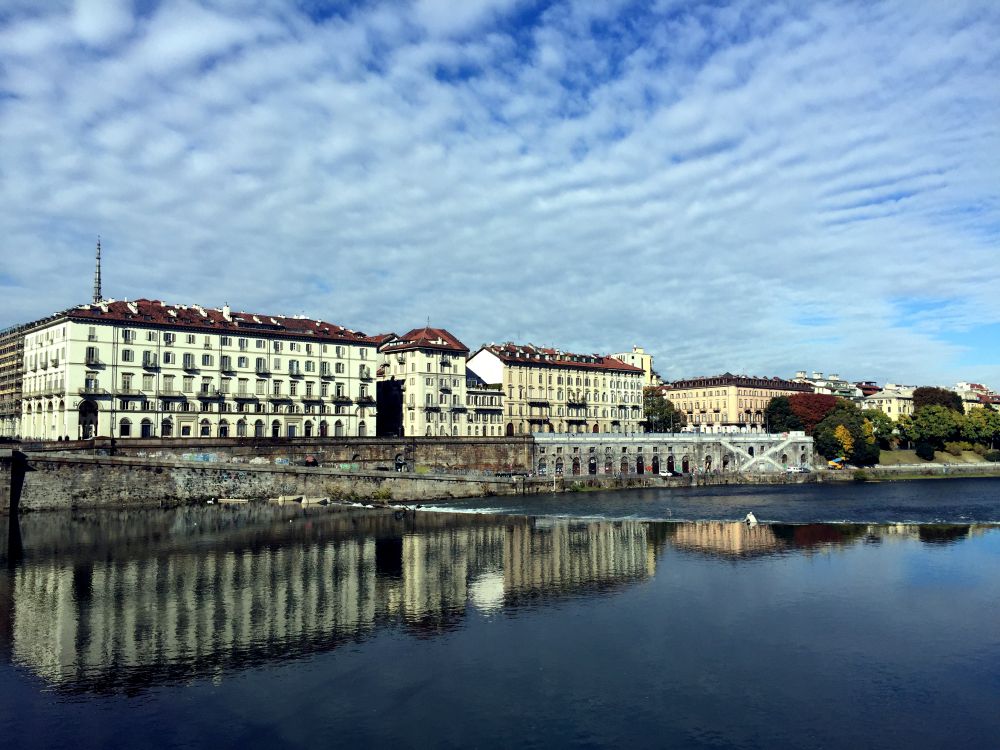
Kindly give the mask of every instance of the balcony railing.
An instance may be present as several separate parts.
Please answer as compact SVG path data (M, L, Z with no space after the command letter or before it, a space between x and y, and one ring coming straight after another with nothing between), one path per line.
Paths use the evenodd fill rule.
M207 400L216 399L225 396L216 388L210 388L208 389L201 389L197 394L197 398L201 400Z
M367 395L362 395L357 398L356 401L359 404L374 404L375 400L373 396Z
M84 386L78 390L79 395L84 396L110 396L111 394L106 389L95 386Z
M85 364L89 366L101 366L104 364L101 360L99 356L95 355L87 355L85 358Z
M261 397L255 394L243 391L244 392L237 392L231 395L234 400L257 400Z

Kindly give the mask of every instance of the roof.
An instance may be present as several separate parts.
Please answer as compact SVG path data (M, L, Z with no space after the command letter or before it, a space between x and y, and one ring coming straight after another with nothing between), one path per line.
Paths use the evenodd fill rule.
M392 352L429 349L433 350L453 352L459 354L466 354L470 351L465 345L446 329L426 327L414 329L400 336L391 335L384 338L379 350L383 352Z
M542 348L531 345L518 345L508 342L504 344L492 344L481 347L480 351L487 351L493 354L506 364L517 366L546 366L609 371L628 373L644 373L643 369L627 364L616 358L597 354L577 354L550 348Z
M198 305L174 305L155 300L139 299L132 301L106 301L96 304L85 304L67 311L66 315L73 320L123 323L140 327L152 327L220 333L227 332L238 335L276 336L309 340L377 344L377 340L362 333L331 323L299 316L292 317L241 312L231 312L228 307L218 308L205 308Z
M765 389L794 391L809 393L813 392L813 385L785 380L777 377L768 378L756 376L736 375L728 372L720 375L707 376L675 381L664 388L668 390L674 390L720 386L735 386Z

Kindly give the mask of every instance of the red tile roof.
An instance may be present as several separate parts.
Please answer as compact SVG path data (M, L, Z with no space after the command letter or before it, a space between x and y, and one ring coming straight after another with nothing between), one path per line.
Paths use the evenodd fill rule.
M805 392L809 393L813 392L813 386L809 384L794 382L775 377L769 379L756 376L736 375L727 372L721 375L699 377L675 381L667 386L667 390L677 390L732 385L751 388Z
M536 347L532 345L518 345L508 342L500 345L494 344L482 347L480 351L489 351L502 360L505 364L535 366L547 366L614 371L628 373L643 373L642 369L625 363L613 357L595 354L576 354L562 351L557 349Z
M460 354L466 354L470 351L461 341L447 330L439 328L424 327L422 328L414 329L397 337L387 338L380 347L380 351L391 352L428 349L454 352Z
M142 327L153 327L221 333L225 332L241 336L276 336L309 340L377 344L377 339L332 323L297 316L290 317L230 311L226 308L215 309L192 305L170 305L157 300L139 299L132 301L106 301L99 304L82 305L65 313L72 319L115 322Z

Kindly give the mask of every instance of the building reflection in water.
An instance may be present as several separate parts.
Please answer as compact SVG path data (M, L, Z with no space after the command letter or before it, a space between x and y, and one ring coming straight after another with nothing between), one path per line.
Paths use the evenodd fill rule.
M969 527L908 527L853 525L747 525L727 522L679 523L591 522L425 513L259 508L193 508L167 512L30 516L23 521L24 560L13 560L8 546L0 551L11 564L0 576L0 657L31 670L62 690L105 692L140 690L148 686L314 654L366 636L381 627L396 628L424 637L459 626L471 607L488 614L549 597L600 593L649 578L664 546L716 556L731 557L779 554L909 535L933 542L953 541L971 532Z
M641 580L652 574L656 550L649 550L648 525L634 522L544 523L522 519L420 514L326 511L292 514L275 511L238 522L239 510L179 511L169 522L142 515L131 525L97 515L69 521L64 517L34 518L25 524L26 560L9 570L0 586L0 636L7 658L66 690L114 692L250 666L263 661L300 657L362 637L381 626L403 628L421 636L459 625L469 604L487 613L514 605L523 592L563 595ZM70 540L63 550L58 539Z

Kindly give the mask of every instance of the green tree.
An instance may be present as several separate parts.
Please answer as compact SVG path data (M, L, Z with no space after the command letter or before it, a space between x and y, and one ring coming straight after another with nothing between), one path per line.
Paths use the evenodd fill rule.
M993 448L1000 437L1000 413L986 408L976 408L970 410L965 416L962 423L961 434L963 439Z
M883 450L890 448L896 426L892 419L886 414L878 409L867 409L862 411L862 415L870 424L875 439Z
M915 389L913 395L913 406L915 412L924 407L938 405L964 414L964 407L960 396L956 393L947 389L936 387L923 386Z
M792 411L788 396L780 396L770 399L765 411L766 421L770 432L775 433L803 430L804 426L801 419Z
M660 433L664 432L679 431L685 424L685 414L674 407L673 403L667 399L655 388L645 388L643 401L646 426L647 431Z
M851 463L858 466L868 466L878 462L880 452L872 423L861 412L855 405L842 399L838 404L816 427L813 434L817 451L826 458L831 459L843 456Z
M916 410L912 418L909 432L912 440L919 443L927 443L937 449L941 449L945 441L952 440L959 436L962 427L963 417L960 413L948 407L940 405L928 405Z

